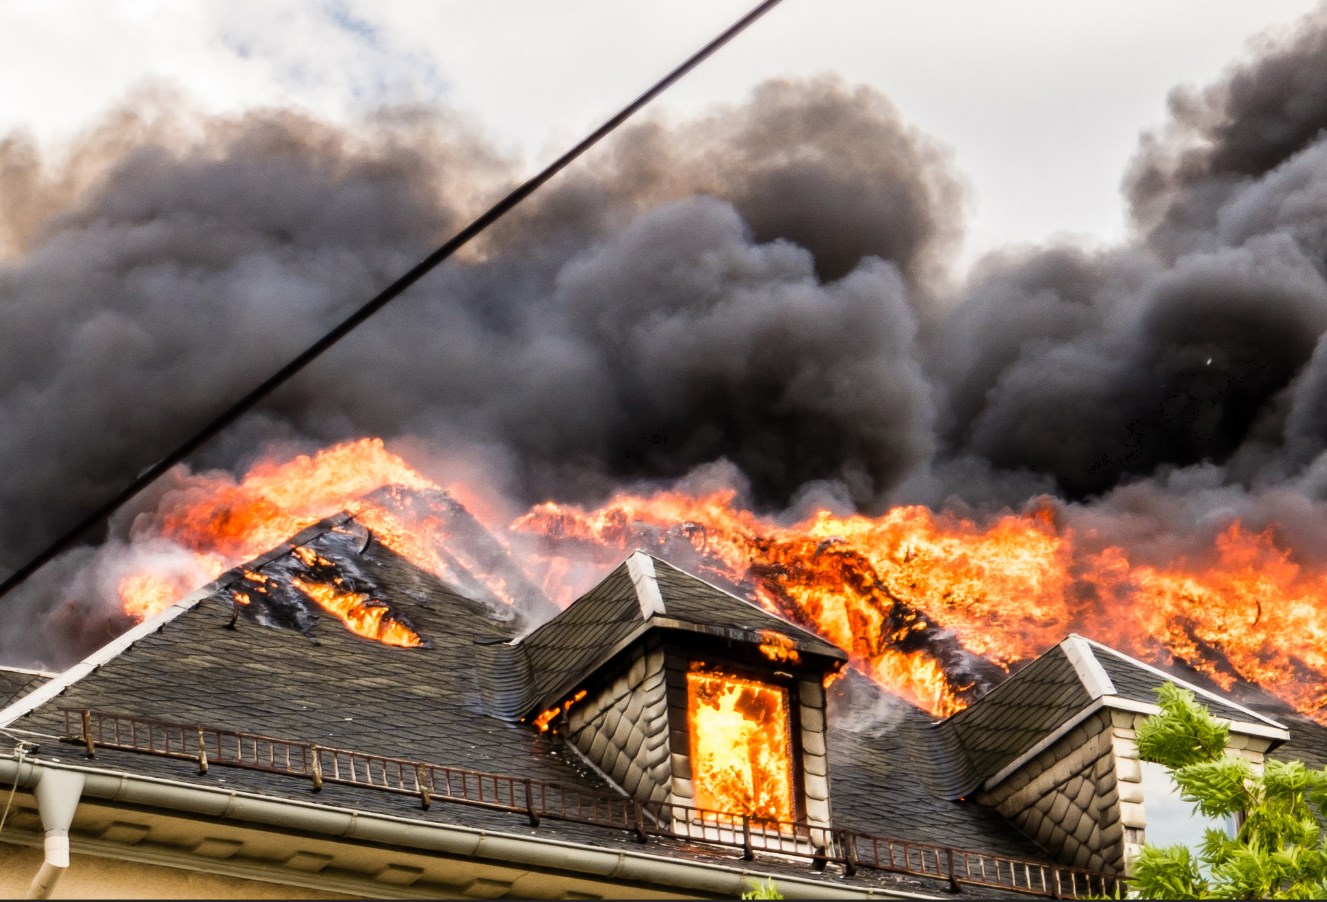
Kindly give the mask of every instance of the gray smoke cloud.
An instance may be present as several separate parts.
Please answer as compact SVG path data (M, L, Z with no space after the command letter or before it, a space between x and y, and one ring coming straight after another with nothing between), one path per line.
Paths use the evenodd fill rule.
M1120 486L1155 477L1159 485L1173 469L1214 463L1231 483L1251 488L1290 478L1323 450L1320 337L1327 322L1326 148L1320 131L1327 122L1327 81L1319 65L1327 31L1327 13L1307 18L1296 32L1205 90L1179 89L1171 96L1172 124L1145 138L1124 184L1139 233L1136 242L1097 253L1066 246L992 256L976 271L925 357L945 389L942 455L975 460L997 474L1033 473L1069 499L1098 499Z
M1171 126L1145 137L1124 185L1138 237L1108 251L1059 246L1002 252L984 259L962 285L951 288L944 271L960 234L965 190L944 149L905 123L885 96L827 78L765 83L744 102L687 122L650 118L630 126L530 200L466 254L434 273L221 438L195 463L237 469L274 442L302 450L365 433L483 457L514 501L596 500L625 483L679 480L717 465L731 468L762 510L803 510L811 501L874 511L905 500L980 511L1057 501L1059 515L1100 537L1178 553L1240 515L1254 526L1272 521L1307 555L1321 555L1327 476L1327 279L1327 78L1321 68L1327 13L1208 87L1173 94ZM196 118L176 98L137 99L56 159L16 135L0 141L0 296L7 336L0 385L0 568L11 568L442 240L519 174L467 124L441 111L391 111L351 131L276 110L225 119ZM55 658L105 632L69 581L112 580L76 553L10 603L47 625L25 652ZM151 492L110 526L111 541L123 541Z
M870 503L932 455L934 410L917 349L918 308L940 248L957 228L959 191L938 150L905 126L884 97L829 81L769 84L718 121L641 124L581 170L543 192L473 252L435 273L208 449L198 466L241 467L275 440L300 449L363 434L413 438L439 449L480 448L506 462L505 484L519 500L595 497L626 480L674 478L714 461L730 461L765 504L783 504L809 483L833 483L860 505ZM0 266L0 298L11 339L0 365L0 511L0 565L13 566L402 271L517 176L461 122L436 113L395 111L353 133L278 110L219 120L193 117L170 97L151 97L113 116L60 159L43 159L18 135L7 140L3 165L8 255ZM56 591L29 589L12 603L34 612L85 596L64 578ZM121 513L109 531L114 542L127 538L135 512L153 504L152 492ZM690 156L677 162L668 155L688 143Z

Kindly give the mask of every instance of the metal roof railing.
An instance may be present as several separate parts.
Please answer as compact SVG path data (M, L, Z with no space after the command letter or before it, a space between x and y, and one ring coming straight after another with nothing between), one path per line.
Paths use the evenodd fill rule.
M65 707L63 741L83 746L90 758L100 749L140 753L195 762L199 775L216 765L307 779L313 792L329 784L365 788L416 797L425 811L439 800L524 815L533 827L548 819L625 831L642 843L661 838L741 849L747 861L762 853L806 859L816 871L836 863L849 879L864 869L946 881L956 893L964 884L1063 899L1114 896L1125 881L1116 875L1036 861L999 856L837 829L833 825L775 820L748 814L720 812L669 803L643 804L628 797L589 792L553 782L370 754L305 742L207 726Z

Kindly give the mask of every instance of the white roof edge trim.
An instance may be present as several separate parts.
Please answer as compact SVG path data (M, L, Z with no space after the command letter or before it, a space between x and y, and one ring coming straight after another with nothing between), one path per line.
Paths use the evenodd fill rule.
M662 615L666 613L654 566L653 557L641 550L635 550L626 561L629 575L635 588L643 618L648 619L656 615Z
M1077 634L1072 634L1061 642L1060 646L1073 666L1081 682L1094 700L1106 695L1115 695L1116 689L1108 674L1092 652L1087 639Z
M1101 709L1114 709L1138 714L1151 715L1159 714L1161 710L1158 705L1110 695L1097 698L1093 702L982 783L982 789L991 790ZM1286 741L1290 739L1290 732L1282 727L1271 727L1217 717L1218 721L1228 726L1232 732L1275 740Z
M1213 700L1240 711L1261 722L1279 730L1286 731L1287 729L1284 725L1228 698L1222 696L1191 683L1103 644L1084 637L1084 641L1094 648L1099 649L1123 659L1160 677L1192 691L1195 695Z
M223 587L221 581L214 581L194 591L152 617L147 619L99 648L82 660L68 668L49 681L0 711L0 727L8 726L15 720L51 700L102 665L117 657L138 641L155 632Z
M13 666L3 665L0 668L0 673L14 673L29 676L49 678L54 678L59 676L59 672Z
M1288 729L1280 726L1270 726L1260 723L1251 723L1243 721L1234 721L1214 714L1213 718L1220 723L1225 725L1234 733L1255 736L1277 740L1288 741L1291 737ZM1113 709L1148 715L1155 715L1161 713L1160 707L1155 704L1115 696L1104 699L1105 706Z

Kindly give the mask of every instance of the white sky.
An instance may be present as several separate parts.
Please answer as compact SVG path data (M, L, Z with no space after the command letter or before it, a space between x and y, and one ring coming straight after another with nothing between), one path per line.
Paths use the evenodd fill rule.
M259 105L295 106L340 119L381 101L446 102L471 114L501 147L524 155L532 169L556 155L753 5L755 0L242 0L2 0L0 9L0 134L23 127L53 150L146 79L173 82L205 109L228 111ZM1247 52L1248 40L1269 28L1286 28L1319 0L864 0L784 0L783 4L663 97L661 106L680 113L743 99L765 77L839 72L850 83L868 83L892 97L908 121L949 147L973 194L964 260L1001 245L1069 234L1094 243L1116 240L1124 233L1119 184L1140 132L1164 121L1166 93L1176 84L1204 85Z

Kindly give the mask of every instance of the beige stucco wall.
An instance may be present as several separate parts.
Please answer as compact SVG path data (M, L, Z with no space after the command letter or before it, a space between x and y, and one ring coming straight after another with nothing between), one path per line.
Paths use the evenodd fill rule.
M90 855L73 854L69 869L60 879L51 898L62 899L346 899L361 897L326 892L313 889L219 875ZM0 842L0 898L24 898L31 880L42 864L43 852L38 848L11 845Z

